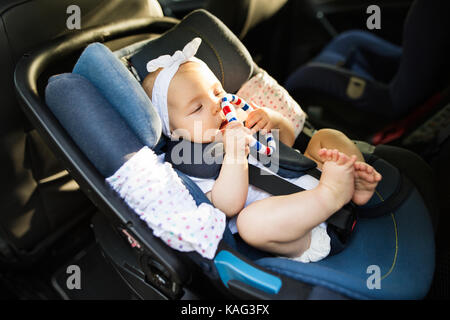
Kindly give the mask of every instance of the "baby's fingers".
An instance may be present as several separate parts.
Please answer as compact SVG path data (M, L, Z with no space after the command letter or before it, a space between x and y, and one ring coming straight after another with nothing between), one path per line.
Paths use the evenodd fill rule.
M251 129L251 133L253 134L264 128L268 123L269 122L265 119L262 119L254 125Z
M243 127L242 123L238 121L231 121L233 122L229 122L224 128L226 130L233 129L241 127Z
M252 133L251 129L244 127L242 129L243 133L248 135L252 135Z
M254 111L248 115L248 116L245 122L245 127L250 128L251 128L258 122L263 118L263 116L260 112Z
M255 110L260 108L260 106L251 101L249 103L252 108L253 106L253 110L254 108Z

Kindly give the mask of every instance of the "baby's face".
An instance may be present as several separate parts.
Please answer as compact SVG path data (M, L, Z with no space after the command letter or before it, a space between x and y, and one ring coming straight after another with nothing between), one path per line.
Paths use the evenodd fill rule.
M169 85L168 94L168 109L170 128L176 136L181 136L194 142L201 143L212 142L220 127L226 119L221 111L221 100L225 93L220 82L208 67L196 62L188 62L181 65L179 69Z

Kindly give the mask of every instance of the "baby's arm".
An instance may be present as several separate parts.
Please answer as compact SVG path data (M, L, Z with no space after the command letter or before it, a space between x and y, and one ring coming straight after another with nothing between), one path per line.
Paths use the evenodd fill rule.
M206 194L215 207L222 210L229 218L239 213L244 207L247 197L249 183L248 180L248 165L247 156L249 151L248 147L249 139L249 130L244 128L241 123L236 121L227 125L224 136L224 142L225 154L220 173L213 186L212 190Z
M244 207L248 191L248 165L246 157L239 160L232 155L226 154L224 157L224 161L219 175L215 182L212 190L207 195L215 207L221 210L229 217L231 217L239 213Z
M274 196L253 202L242 210L237 219L237 227L240 235L247 243L260 249L288 256L296 257L309 247L309 239L310 231L316 226L325 221L335 212L351 200L354 190L354 170L355 156L349 157L342 153L331 150L331 157L324 164L319 184L316 188L288 195Z

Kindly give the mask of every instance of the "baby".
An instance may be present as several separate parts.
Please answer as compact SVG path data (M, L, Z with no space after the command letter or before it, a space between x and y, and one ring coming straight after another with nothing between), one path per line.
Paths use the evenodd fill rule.
M143 81L143 87L155 106L162 120L163 132L168 137L181 137L197 143L211 142L221 136L225 152L219 176L205 187L205 183L201 188L213 205L222 211L229 217L237 216L237 227L240 237L249 244L262 250L304 262L317 261L327 256L330 251L330 240L322 223L351 200L358 205L364 205L372 196L381 176L374 168L364 162L362 154L346 136L338 131L328 129L320 130L311 138L304 155L316 162L322 173L320 180L312 189L290 195L278 196L264 195L253 201L249 201L251 187L248 180L248 164L249 144L251 135L260 130L279 130L279 139L288 146L292 146L296 138L292 123L279 112L252 104L255 110L249 113L244 125L239 121L227 123L221 109L221 99L226 94L220 82L206 64L194 56L201 42L200 38L196 38L172 56L162 56L149 62L147 66L149 73Z

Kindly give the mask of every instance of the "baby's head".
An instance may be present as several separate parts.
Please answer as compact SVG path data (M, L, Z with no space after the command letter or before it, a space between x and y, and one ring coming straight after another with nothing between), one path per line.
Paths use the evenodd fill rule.
M168 136L182 137L191 141L199 143L204 143L213 141L218 130L225 120L220 106L221 100L225 93L220 82L214 74L205 63L197 59L190 58L188 61L184 61L180 64L174 66L160 67L147 75L142 84L145 91L152 101L156 108L163 122L168 121L163 132Z

